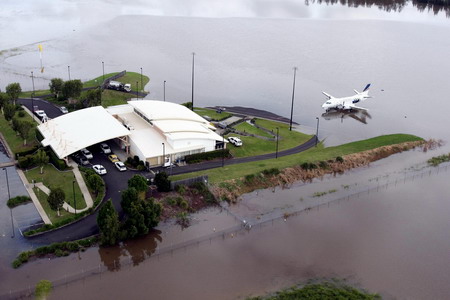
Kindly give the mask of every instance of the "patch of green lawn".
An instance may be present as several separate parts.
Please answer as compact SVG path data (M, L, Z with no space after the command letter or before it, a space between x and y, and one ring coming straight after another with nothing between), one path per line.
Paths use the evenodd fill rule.
M50 189L53 188L60 187L64 191L66 198L65 202L67 202L70 206L74 207L73 196L73 185L74 175L72 171L58 171L52 164L47 164L44 168L43 174L39 174L40 168L35 168L31 170L26 171L25 174L27 178L30 183L34 180L37 182L43 182L44 185ZM77 209L82 209L86 207L86 203L81 192L77 182L75 180L75 193L76 205Z
M300 164L304 162L314 162L331 159L335 159L337 157L368 150L383 146L422 140L417 136L405 134L394 134L390 135L386 135L333 147L323 148L323 144L318 144L318 146L297 154L271 159L260 161L226 166L213 169L172 176L170 180L179 180L208 174L210 183L219 183L226 180L242 178L246 175L253 174L271 168L277 168L281 169Z
M93 87L97 87L100 86L103 81L103 78L108 79L106 78L111 77L118 74L120 72L112 72L114 73L109 73L104 75L104 78L103 75L97 77L91 80L84 82L83 83L83 88Z
M51 93L49 89L45 90L39 90L35 91L34 95L35 97L37 96L50 95ZM26 91L21 93L20 92L19 98L31 98L33 91Z
M270 153L276 153L276 139L271 141L255 137L243 136L236 134L229 134L225 137L238 136L244 144L238 148L231 144L228 144L231 154L235 157L242 157L253 156ZM283 123L257 119L256 123L261 126L269 130L273 130L276 136L276 128L279 127L279 141L278 146L280 151L292 148L302 144L309 140L313 136L296 131L289 131L289 126ZM247 123L240 123L234 128L241 128L237 130L242 130L242 128L250 128L256 134L260 133L261 136L263 132L266 136L271 136L264 131L253 126Z
M128 72L124 75L116 80L119 81L125 84L127 83L131 84L131 87L132 91L136 91L138 87L139 91L143 91L143 88L150 80L148 76L144 75L142 77L143 86L141 86L141 75L140 73L132 72Z
M15 153L25 151L30 149L36 146L37 142L35 138L35 131L36 123L33 121L31 116L27 113L25 113L24 117L19 117L18 113L17 111L15 117L21 120L31 121L35 126L30 130L29 137L27 140L27 145L24 146L22 138L13 130L9 122L4 118L3 114L0 113L0 130L5 138L12 151Z
M261 136L271 138L275 138L273 137L275 136L271 135L265 131L258 128L252 125L247 122L242 122L233 127L239 131L246 133L253 134ZM274 135L276 136L276 131L275 129Z
M194 111L196 113L202 117L206 115L207 116L211 118L212 120L219 121L223 120L231 116L231 114L227 112L223 111L222 113L217 113L215 110L206 108L195 108Z
M102 93L102 106L105 107L117 105L126 104L129 99L137 97L131 93L122 92L118 91L105 89Z
M34 191L38 199L47 215L52 223L53 224L60 222L68 218L72 218L73 214L70 213L66 211L62 208L58 211L60 212L60 216L59 217L57 211L52 210L48 202L48 197L43 191L36 187L37 188L33 188Z

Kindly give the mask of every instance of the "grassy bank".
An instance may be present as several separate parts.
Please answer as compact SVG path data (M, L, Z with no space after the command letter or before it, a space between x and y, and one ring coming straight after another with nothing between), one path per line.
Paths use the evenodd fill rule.
M403 134L393 134L391 135L386 135L333 147L324 148L320 143L317 148L313 148L303 152L279 158L228 166L222 168L218 168L173 176L170 180L178 180L203 175L208 175L211 183L219 183L227 180L236 179L271 168L276 168L281 169L301 164L305 162L313 162L333 159L337 157L372 149L383 146L398 144L406 142L419 141L423 139L413 135Z
M324 283L310 284L300 287L294 287L280 291L272 295L247 298L247 300L295 300L302 299L333 300L337 299L358 300L367 300L382 299L378 294L371 294L365 291L354 288L346 285L327 282Z

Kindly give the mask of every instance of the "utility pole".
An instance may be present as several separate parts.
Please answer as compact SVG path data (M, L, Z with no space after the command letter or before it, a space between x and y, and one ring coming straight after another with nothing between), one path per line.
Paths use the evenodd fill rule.
M32 82L33 90L32 97L31 95L32 105L31 109L33 116L32 114L33 121L34 119L34 98L35 92L34 79L34 75L32 70L31 72Z
M105 80L104 64L104 63L102 60L102 65L103 79L102 86L103 88L103 84Z
M75 185L75 180L73 180L73 200L74 204L75 214L77 214L76 207L76 203L75 192L74 183Z
M318 134L319 128L319 117L316 117L317 121L316 134L316 142L315 147L317 147L318 142L319 138Z
M165 164L165 145L166 144L162 143L163 149L163 161L162 165L164 168Z
M225 149L224 135L222 135L223 141L222 157L222 167L224 167L224 163Z
M143 71L141 66L140 70L141 72L141 89L143 89Z
M292 68L294 69L293 86L292 98L291 111L290 125L290 129L288 130L292 131L292 124L293 114L293 110L295 94L295 90L296 76L297 67Z
M70 71L70 64L68 67L68 72L69 82L71 80Z
M164 80L163 87L163 95L164 103L166 100L166 94L165 90L166 86L166 80Z
M192 100L192 111L194 111L194 66L195 56L195 52L193 52L192 55L192 90L191 88L192 92L191 98Z
M138 81L136 81L136 95L137 101L139 99L139 95L138 92L139 88Z
M276 158L278 158L279 141L279 129L280 128L276 127L277 131L276 140Z
M6 175L7 186L8 194L8 200L12 199L11 198L10 195L9 182L7 168L5 167L2 169L5 171ZM12 229L12 233L11 238L14 238L15 236L14 226L13 221L12 209L10 208L11 223Z

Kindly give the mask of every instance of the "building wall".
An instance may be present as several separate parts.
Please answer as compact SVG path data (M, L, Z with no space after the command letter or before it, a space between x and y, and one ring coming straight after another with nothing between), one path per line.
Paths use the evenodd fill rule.
M184 139L186 140L182 140L170 141L170 143L175 150L178 149L182 149L195 146L198 146L198 148L204 148L204 152L216 150L215 149L216 142L215 140L203 139Z

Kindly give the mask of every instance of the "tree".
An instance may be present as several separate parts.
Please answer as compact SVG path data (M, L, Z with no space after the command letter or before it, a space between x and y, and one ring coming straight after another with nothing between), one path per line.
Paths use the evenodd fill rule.
M147 180L144 176L140 175L135 175L129 179L128 182L128 187L133 188L134 188L139 192L146 192L148 189Z
M82 84L80 80L70 80L63 83L62 92L64 98L66 99L71 98L77 98L80 96L82 88Z
M138 193L136 189L132 187L122 191L122 196L121 205L126 214L127 213L130 211L131 203L139 201L138 200Z
M35 162L40 168L40 174L44 173L43 172L43 167L49 162L49 158L46 153L43 149L39 149L35 155L34 157L35 161Z
M53 78L49 84L50 92L54 95L56 99L62 91L64 83L64 81L60 78Z
M86 97L87 105L91 107L93 106L97 106L101 105L101 96L102 91L101 88L95 88L97 89L90 90L86 93Z
M86 177L87 182L90 188L97 194L104 185L104 183L100 176L99 175L94 173Z
M10 103L6 103L3 108L4 112L4 116L7 121L11 121L14 116L16 111L16 107L15 105Z
M104 245L115 245L117 242L119 234L119 224L120 226L118 215L112 203L110 198L102 207L99 211L97 218L97 223L100 233L101 243Z
M39 300L46 299L50 293L52 289L52 285L51 281L47 280L41 280L36 284L35 289L35 298Z
M192 102L186 102L184 103L180 104L192 110Z
M154 181L156 186L157 186L158 191L163 192L169 192L171 189L171 182L168 178L168 177L167 173L163 172L161 172L157 174L156 173Z
M13 102L14 106L16 104L16 100L17 100L21 92L22 92L21 87L19 83L11 83L6 86L6 92L10 98Z
M51 190L47 200L52 210L57 210L59 216L59 209L63 206L65 198L65 194L63 190L60 188L56 188Z
M24 141L24 145L26 145L26 141L29 136L30 131L33 127L33 123L32 123L28 121L19 121L17 130L18 130L20 136Z
M0 93L0 109L2 112L3 114L3 110L4 106L8 101L8 96L6 94L2 93Z

